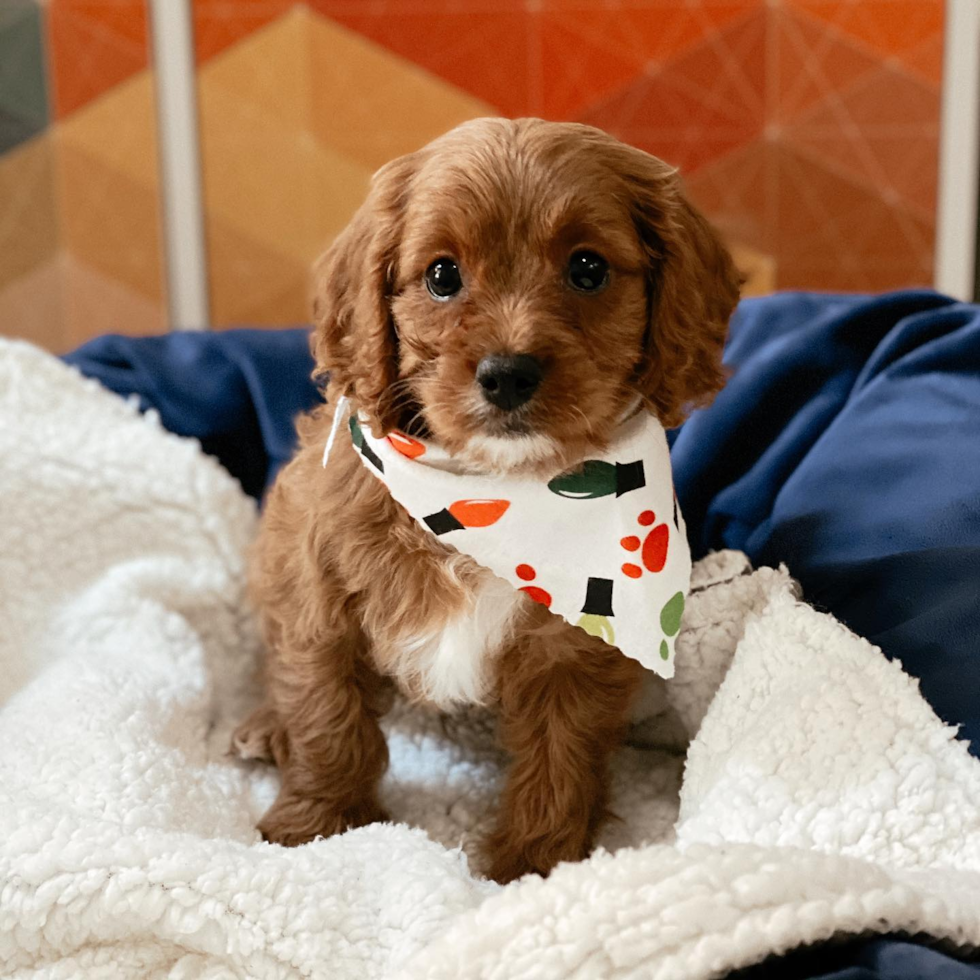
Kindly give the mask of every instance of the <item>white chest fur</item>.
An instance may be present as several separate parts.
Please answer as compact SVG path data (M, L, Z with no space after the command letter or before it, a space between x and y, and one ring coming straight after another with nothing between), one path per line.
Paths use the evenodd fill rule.
M517 611L526 598L510 585L488 572L472 593L468 605L428 632L402 640L398 645L393 664L396 679L409 691L442 708L465 704L478 704L486 701L493 678L493 662L510 636Z

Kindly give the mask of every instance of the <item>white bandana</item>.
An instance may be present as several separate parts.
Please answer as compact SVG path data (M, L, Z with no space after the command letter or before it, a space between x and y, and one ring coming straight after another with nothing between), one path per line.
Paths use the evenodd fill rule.
M568 621L613 646L665 678L674 676L674 646L690 581L691 561L684 523L673 490L669 453L664 430L653 417L643 411L624 423L610 449L547 483L530 479L453 473L451 457L438 447L396 431L379 440L351 414L349 424L353 442L365 466L420 525ZM324 465L348 409L341 399L324 453Z

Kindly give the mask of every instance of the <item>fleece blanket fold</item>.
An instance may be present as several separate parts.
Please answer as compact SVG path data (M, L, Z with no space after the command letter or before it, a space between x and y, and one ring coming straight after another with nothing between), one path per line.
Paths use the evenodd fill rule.
M0 340L0 976L17 978L427 978L532 980L716 977L805 943L860 934L908 932L968 955L980 942L980 764L936 717L900 667L826 615L806 606L785 569L753 569L738 552L717 553L696 564L666 710L656 703L614 762L612 821L592 859L502 888L478 876L475 844L491 815L502 771L489 716L478 712L445 718L399 704L386 721L392 764L382 791L394 820L288 851L259 841L254 822L277 792L275 771L227 758L229 732L253 699L259 640L244 597L244 552L255 529L256 511L231 477L194 445L32 346ZM667 745L678 729L691 740L686 762Z

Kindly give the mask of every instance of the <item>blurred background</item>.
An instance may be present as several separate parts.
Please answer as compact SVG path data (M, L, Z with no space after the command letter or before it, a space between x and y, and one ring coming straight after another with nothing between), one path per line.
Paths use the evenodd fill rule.
M937 256L946 12L942 0L314 0L0 0L0 333L24 337L60 353L104 331L145 334L177 327L294 324L306 320L308 267L359 205L371 173L386 160L419 146L464 119L487 114L528 115L592 123L681 167L692 196L723 230L748 277L750 294L788 288L875 291L941 280ZM946 105L947 117L976 102L965 91Z

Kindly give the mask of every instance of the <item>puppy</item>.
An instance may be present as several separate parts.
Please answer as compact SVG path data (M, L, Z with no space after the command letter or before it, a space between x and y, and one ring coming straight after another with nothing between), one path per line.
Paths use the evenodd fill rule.
M338 438L326 468L320 464L338 396L345 395L378 437L396 428L432 440L472 472L550 478L605 448L623 417L640 404L666 427L677 426L691 406L705 403L723 385L722 347L740 283L729 256L708 223L683 197L675 169L588 126L485 118L464 124L417 152L391 162L376 174L366 201L317 266L314 304L317 375L329 378L329 402L298 421L301 447L269 494L254 557L251 585L268 649L266 702L235 734L240 754L272 758L281 770L282 791L259 825L265 839L291 846L386 818L376 792L388 758L380 723L392 684L411 698L446 709L465 704L493 705L511 762L494 829L484 843L486 871L500 883L587 856L607 809L607 761L622 739L643 669L611 646L558 618L418 525L364 467L349 439Z

